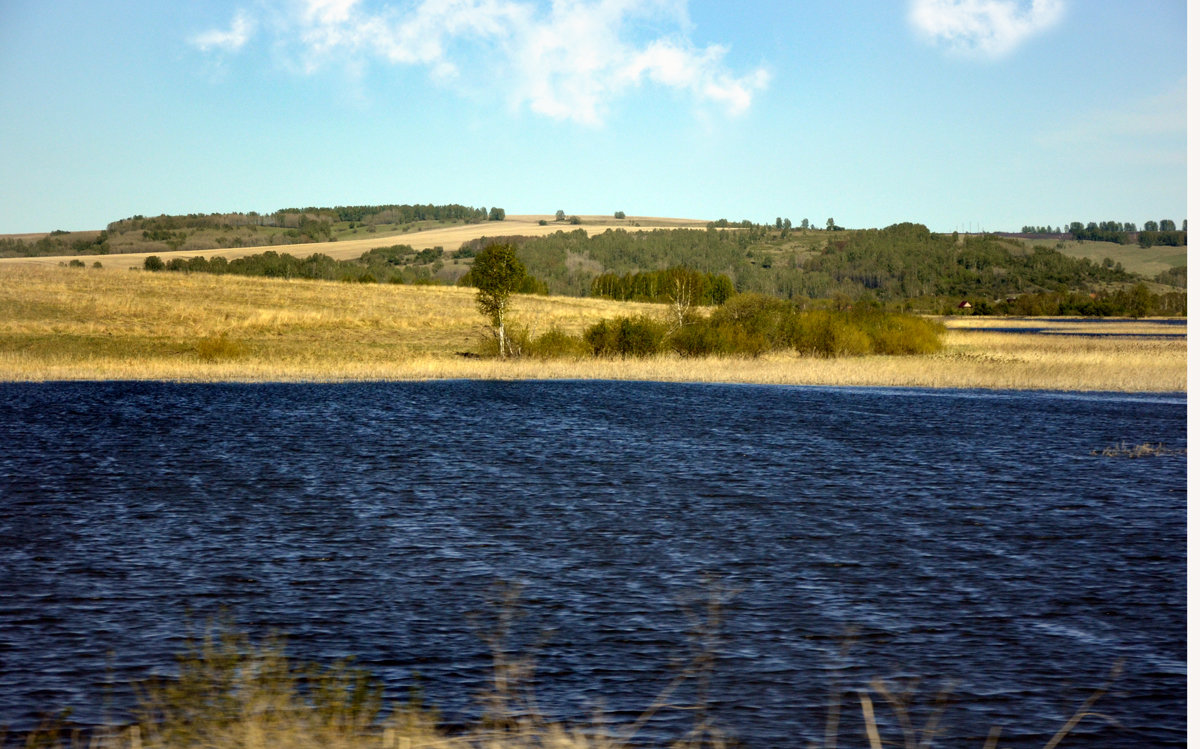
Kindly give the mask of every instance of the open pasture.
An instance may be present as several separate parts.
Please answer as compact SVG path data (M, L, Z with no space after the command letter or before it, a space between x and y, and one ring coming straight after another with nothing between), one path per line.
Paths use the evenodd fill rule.
M473 356L489 333L469 288L338 283L50 266L34 263L0 263L0 381L82 380L301 381L479 379L610 379L780 384L1125 391L1186 391L1186 337L1141 337L1155 322L1054 320L1058 331L1094 332L1102 325L1109 336L974 331L961 326L1046 327L1046 320L1028 321L1000 318L949 318L944 351L928 356L874 356L822 360L788 353L752 358L685 359L671 354L643 360L581 358L495 360ZM513 323L535 335L554 327L575 334L601 319L640 314L667 316L666 307L586 298L519 296L514 302Z
M1111 259L1114 263L1120 263L1126 270L1147 276L1152 278L1163 271L1187 264L1187 247L1156 246L1144 248L1136 244L1121 245L1110 242L1103 242L1080 240L1069 240L1057 243L1047 240L1026 240L1021 242L1029 247L1038 246L1050 246L1071 257L1086 258L1100 265L1107 259Z

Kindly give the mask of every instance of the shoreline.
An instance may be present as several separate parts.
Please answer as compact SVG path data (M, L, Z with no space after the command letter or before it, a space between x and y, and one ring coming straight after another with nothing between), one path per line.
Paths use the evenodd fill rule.
M979 354L953 353L919 357L872 357L826 360L779 354L755 360L720 358L695 360L667 357L639 360L602 359L596 360L471 360L442 357L424 357L390 365L343 363L335 374L318 367L279 368L268 363L221 363L198 366L181 362L177 367L154 366L154 372L146 372L137 362L121 361L49 364L34 371L22 367L12 368L0 356L0 383L151 382L200 384L337 384L401 382L576 382L595 381L840 388L876 388L1096 393L1187 394L1185 370L1180 384L1173 386L1169 377L1120 376L1109 368L1086 375L1078 370L1034 364L1023 366L982 358Z
M267 386L274 385L369 385L417 383L426 384L479 383L487 382L556 384L561 383L635 383L668 385L771 388L805 388L835 390L886 390L940 392L1012 393L1115 396L1187 396L1187 390L1130 390L1072 389L1041 387L1001 387L946 385L906 385L840 384L765 382L734 380L701 380L609 379L578 377L544 378L504 378L433 377L422 379L411 378L375 379L283 379L273 380L241 379L150 379L128 378L96 379L87 378L37 379L0 379L0 385L41 385L48 386L78 384L107 385L127 384Z

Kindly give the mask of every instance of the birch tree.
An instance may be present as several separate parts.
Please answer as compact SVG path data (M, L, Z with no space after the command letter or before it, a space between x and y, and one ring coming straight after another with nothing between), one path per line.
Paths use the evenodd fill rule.
M502 358L509 354L509 346L505 330L505 322L509 307L511 294L519 288L526 274L524 266L518 258L513 245L499 244L486 247L476 255L471 271L472 280L477 288L476 300L479 311L488 318L495 329L499 345L499 353Z

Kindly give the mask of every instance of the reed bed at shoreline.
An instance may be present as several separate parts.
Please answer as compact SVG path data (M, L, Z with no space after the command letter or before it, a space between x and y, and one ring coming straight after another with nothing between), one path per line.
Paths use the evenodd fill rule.
M971 327L1047 327L1046 320L951 318L942 352L921 356L870 356L822 359L778 352L755 358L724 357L688 358L666 355L644 359L474 359L488 328L475 308L472 288L337 283L221 276L147 273L129 270L0 265L0 381L115 380L228 381L236 382L476 379L594 379L839 386L881 386L1108 391L1186 391L1186 339L1063 336L961 329ZM534 335L554 328L576 335L596 321L627 315L667 316L664 306L581 298L521 296L514 301L513 323ZM1083 325L1082 331L1145 333L1155 324L1123 321L1086 322L1054 321L1057 330Z

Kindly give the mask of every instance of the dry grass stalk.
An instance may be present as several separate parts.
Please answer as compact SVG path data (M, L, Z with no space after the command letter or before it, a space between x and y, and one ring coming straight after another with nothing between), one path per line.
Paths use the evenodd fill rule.
M494 627L484 636L496 651L493 687L498 693L484 696L485 717L475 728L451 735L438 726L438 714L416 700L392 706L389 715L378 721L383 706L379 683L343 660L328 667L292 662L284 655L283 640L273 637L257 645L226 623L210 628L201 639L190 639L185 653L179 657L180 673L174 680L152 680L141 687L135 724L102 727L87 734L66 728L67 711L52 717L26 738L24 745L60 749L188 749L207 747L330 749L626 749L654 714L669 708L697 711L694 729L668 745L674 749L720 749L741 743L729 740L707 717L708 695L704 681L714 666L723 599L709 597L704 614L694 620L692 657L639 719L626 728L606 728L600 720L590 728L565 725L545 719L525 692L532 669L527 655L516 659L521 665L514 673L508 639L517 615L518 587L502 587ZM915 682L899 692L877 678L869 686L890 704L903 732L903 745L908 749L932 748L949 690L942 690L919 738L909 716ZM1092 692L1043 747L1055 749L1086 717L1113 720L1093 710L1097 702L1109 692L1123 669L1118 661L1102 686ZM863 730L872 749L900 743L887 740L880 730L870 690L856 690L863 718ZM694 704L672 705L671 696L688 680L698 681ZM826 723L825 748L837 746L837 725ZM998 746L1001 730L994 726L983 746L988 749ZM829 711L834 714L843 694L835 688ZM5 732L0 728L0 746L8 746Z
M865 730L872 749L882 749L882 743L875 719L872 700L867 692L863 691L859 693L863 713Z
M1081 706L1050 740L1043 749L1055 749L1061 742L1078 724L1083 718L1089 716L1106 717L1100 714L1090 712L1095 703L1110 690L1123 669L1123 661L1118 661L1112 668L1104 685L1093 692Z

